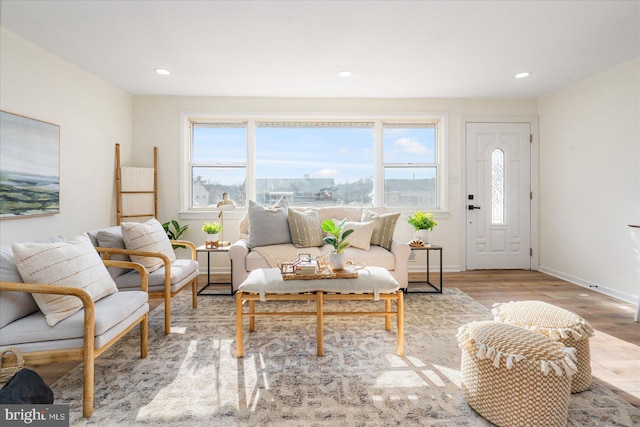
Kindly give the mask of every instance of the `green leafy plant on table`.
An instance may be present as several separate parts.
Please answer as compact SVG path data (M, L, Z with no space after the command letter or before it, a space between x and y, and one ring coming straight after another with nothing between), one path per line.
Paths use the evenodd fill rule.
M211 223L207 222L203 224L202 229L206 234L218 234L222 229L222 228L221 224L217 223Z
M355 231L352 229L342 231L347 219L342 220L337 226L331 219L326 219L321 225L323 231L330 234L322 239L324 242L330 245L334 248L336 254L341 254L349 246L349 242L345 241L347 237Z
M171 220L162 224L163 228L166 232L167 236L170 240L179 240L180 238L186 231L189 227L189 225L180 226L176 220ZM172 245L174 250L180 248L187 248L183 245ZM173 229L170 228L173 226Z
M408 217L407 222L416 230L426 230L430 231L437 226L437 222L436 222L432 213L425 213L418 211L412 215Z

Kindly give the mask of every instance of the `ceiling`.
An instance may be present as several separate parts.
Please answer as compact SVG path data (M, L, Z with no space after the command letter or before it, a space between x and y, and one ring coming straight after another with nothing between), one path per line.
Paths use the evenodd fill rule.
M640 1L241 1L81 1L50 1L2 0L0 25L134 95L259 96L290 97L361 97L404 98L424 97L505 98L537 97L640 55ZM514 74L524 70L534 73L526 79L514 79ZM153 73L158 66L172 71L168 77ZM337 72L345 69L354 72L350 78L339 78Z

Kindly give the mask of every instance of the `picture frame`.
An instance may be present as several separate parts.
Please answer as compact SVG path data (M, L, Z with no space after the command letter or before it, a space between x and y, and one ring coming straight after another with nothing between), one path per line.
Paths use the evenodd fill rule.
M55 124L0 110L0 219L7 219L59 214L60 206L60 126Z

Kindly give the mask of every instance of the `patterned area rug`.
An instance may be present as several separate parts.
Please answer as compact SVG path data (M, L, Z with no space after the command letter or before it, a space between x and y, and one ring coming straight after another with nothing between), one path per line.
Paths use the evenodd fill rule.
M457 328L467 322L492 318L487 309L457 289L446 289L443 295L410 294L405 297L405 357L396 356L396 327L392 320L392 331L385 331L383 317L325 317L325 357L316 358L315 317L258 318L256 332L250 333L245 319L245 358L235 358L235 307L233 297L200 297L198 309L191 309L191 294L185 291L174 300L173 334L165 336L163 332L163 305L150 314L148 359L139 359L139 335L136 329L96 360L95 415L86 420L81 417L82 370L80 365L52 385L57 402L70 404L71 425L125 426L136 425L205 426L266 425L289 426L399 426L414 425L437 426L491 426L472 410L461 396L459 375L460 353L455 337ZM571 396L569 426L631 426L640 424L640 412L595 381L590 391ZM259 310L309 310L308 302L270 302L257 305ZM347 305L372 310L371 302L325 302L325 310L341 310Z

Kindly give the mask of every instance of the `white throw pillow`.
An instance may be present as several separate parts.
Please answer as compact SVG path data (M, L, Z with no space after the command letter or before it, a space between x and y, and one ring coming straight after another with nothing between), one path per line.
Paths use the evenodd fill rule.
M84 289L91 295L94 301L98 300L117 291L117 287L91 242L88 236L84 234L68 241L53 243L17 243L12 245L16 265L24 282L29 283L54 285ZM79 298L72 296L64 296L52 294L36 294L32 294L38 306L45 316L47 322L51 327L80 310L83 306Z
M343 227L343 233L352 228L354 232L347 236L346 241L353 247L365 250L370 250L371 239L374 229L374 222L355 222L347 221ZM340 225L341 220L332 219L336 225Z
M130 222L125 222L121 223L122 236L126 249L158 253L163 254L169 258L170 262L176 261L176 257L169 239L161 224L154 217L144 223ZM130 255L132 261L142 264L150 273L162 267L164 264L161 258Z

